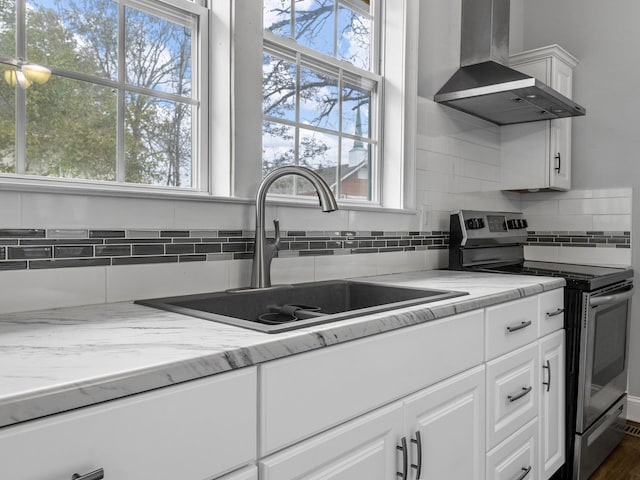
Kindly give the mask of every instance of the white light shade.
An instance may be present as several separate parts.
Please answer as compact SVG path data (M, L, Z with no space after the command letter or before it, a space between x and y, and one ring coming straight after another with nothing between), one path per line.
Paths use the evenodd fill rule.
M39 84L43 84L47 82L51 75L51 71L47 68L40 65L32 64L22 65L22 70L25 76L29 81L34 82Z

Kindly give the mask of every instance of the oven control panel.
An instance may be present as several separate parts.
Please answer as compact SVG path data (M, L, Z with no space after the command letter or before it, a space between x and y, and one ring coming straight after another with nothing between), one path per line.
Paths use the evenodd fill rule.
M503 212L460 210L451 214L450 232L452 245L464 246L468 247L491 244L520 243L526 242L528 223L521 212Z

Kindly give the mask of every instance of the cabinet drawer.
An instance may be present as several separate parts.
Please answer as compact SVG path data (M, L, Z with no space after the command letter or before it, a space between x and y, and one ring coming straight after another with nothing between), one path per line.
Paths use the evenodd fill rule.
M482 339L484 326L482 311L474 311L379 335L267 363L260 366L261 455L268 454L302 439L318 433L361 414L482 363L484 356Z
M486 337L486 350L487 360L493 359L503 354L523 346L537 339L538 333L538 300L537 295L487 308L486 313L486 322L487 326Z
M10 427L0 430L0 466L4 477L14 480L35 480L70 479L74 473L85 474L103 467L106 479L123 480L160 479L200 480L221 475L254 460L256 448L256 368L247 368L239 371L215 376L178 385Z
M538 297L539 301L539 332L538 336L542 337L548 334L563 328L564 324L564 289L561 288L540 294Z
M519 431L492 451L487 454L486 471L486 480L537 480L538 476L538 471L536 462L538 445L537 420L534 420Z
M538 410L539 382L539 367L537 357L538 349L537 342L506 355L487 364L487 449L492 448L537 416Z

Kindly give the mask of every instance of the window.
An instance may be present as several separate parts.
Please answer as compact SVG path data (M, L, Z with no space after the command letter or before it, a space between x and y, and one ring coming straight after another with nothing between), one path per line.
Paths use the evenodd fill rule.
M275 168L285 165L302 165L317 171L332 188L337 198L374 202L379 201L379 121L381 78L377 70L379 62L377 2L365 0L263 0L264 27L262 161L263 175ZM292 195L315 195L313 189L307 182L296 177L285 177L274 184L271 192Z
M198 1L176 0L0 0L0 174L47 177L192 189L202 189L206 171L206 143L199 138L207 128L208 108L203 86L207 85L206 50L208 42L207 9Z

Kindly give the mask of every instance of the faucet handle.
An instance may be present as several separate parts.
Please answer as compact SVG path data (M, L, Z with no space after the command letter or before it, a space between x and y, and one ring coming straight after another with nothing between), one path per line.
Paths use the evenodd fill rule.
M275 233L274 244L276 248L279 248L280 244L280 232L279 219L274 219L273 223L274 225Z

